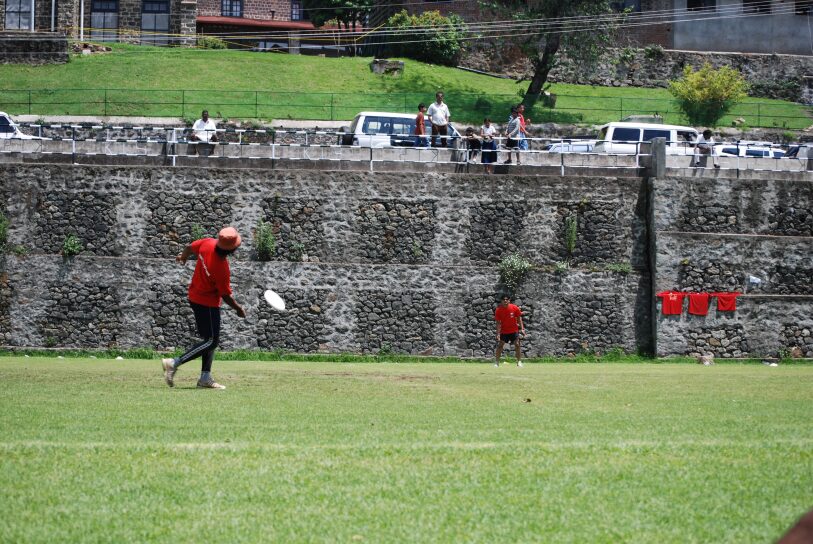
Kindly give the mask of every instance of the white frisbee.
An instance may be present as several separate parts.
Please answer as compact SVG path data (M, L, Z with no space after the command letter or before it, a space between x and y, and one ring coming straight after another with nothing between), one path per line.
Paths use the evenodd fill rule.
M264 292L264 297L267 303L273 308L278 311L285 311L286 307L284 300L276 293L272 290L269 289Z

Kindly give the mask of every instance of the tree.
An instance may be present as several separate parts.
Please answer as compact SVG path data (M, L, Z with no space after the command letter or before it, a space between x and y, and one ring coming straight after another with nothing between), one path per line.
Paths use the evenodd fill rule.
M464 22L459 16L452 14L447 17L443 16L439 11L426 11L418 15L410 15L405 9L389 18L386 25L389 29L389 36L388 40L407 43L394 43L388 47L389 54L393 56L401 56L432 63L455 66L463 50L462 39L466 31L466 26Z
M563 51L568 58L586 68L590 68L610 45L615 31L623 16L598 20L594 18L614 13L610 0L497 0L490 7L502 13L513 12L515 23L528 23L523 27L517 27L516 34L528 34L514 40L533 63L533 75L522 103L528 108L534 105L543 92L550 72L558 63L557 55ZM510 31L505 37L511 39Z
M303 0L303 7L309 15L309 19L316 27L320 27L329 21L335 20L347 30L351 28L355 31L357 22L365 20L377 1L375 0Z
M720 119L737 103L746 97L747 84L741 74L736 70L728 66L724 66L716 70L708 63L704 63L701 69L696 71L690 66L685 66L682 78L669 84L669 91L676 99L681 109L692 124L707 126L715 126Z

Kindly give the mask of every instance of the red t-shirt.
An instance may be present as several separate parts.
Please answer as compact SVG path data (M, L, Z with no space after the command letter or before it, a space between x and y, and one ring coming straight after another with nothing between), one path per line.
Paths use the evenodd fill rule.
M518 321L518 317L522 315L522 312L519 307L513 304L509 304L506 308L502 305L498 306L495 312L495 320L499 322L500 328L500 334L510 334L518 332L519 328Z
M666 291L657 294L656 296L662 298L662 315L680 315L682 312L684 292Z
M211 237L193 241L190 246L193 252L198 256L188 292L188 297L191 302L210 307L219 307L221 303L221 297L232 294L230 283L230 270L227 258L219 256L215 250L217 241Z
M719 293L712 293L712 295L717 297L717 311L736 311L736 298L742 294L738 292L721 292Z
M704 316L708 314L710 295L709 293L689 293L689 302L688 313L690 314Z
M419 113L416 117L415 135L421 136L426 134L425 129L425 118L423 113Z

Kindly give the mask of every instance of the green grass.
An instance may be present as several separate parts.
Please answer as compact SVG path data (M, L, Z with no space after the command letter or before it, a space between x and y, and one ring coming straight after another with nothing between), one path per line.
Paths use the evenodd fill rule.
M215 376L229 387L226 391L198 391L193 388L197 362L181 369L177 388L170 390L161 381L156 360L53 359L0 357L0 489L0 542L324 542L767 542L776 540L813 502L813 366L617 364L540 364L496 369L486 364L376 364L216 362Z
M162 116L196 118L204 107L218 117L232 118L349 120L360 110L415 112L419 102L431 103L437 89L444 90L455 121L479 124L486 115L501 123L507 118L510 107L521 99L517 92L527 90L527 84L407 60L403 77L376 76L369 69L370 58L324 58L227 50L167 49L116 44L111 54L73 57L69 64L40 66L0 65L0 108L12 114ZM665 89L613 88L557 84L551 89L559 96L554 110L538 105L527 115L536 123L547 121L595 124L617 120L626 115L659 112L667 122L686 122ZM799 129L812 125L809 107L777 100L748 99L721 122L728 126L733 118L743 117L747 125Z

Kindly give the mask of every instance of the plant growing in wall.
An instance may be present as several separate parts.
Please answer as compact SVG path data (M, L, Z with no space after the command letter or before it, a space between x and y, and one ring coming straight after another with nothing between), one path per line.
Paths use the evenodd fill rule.
M62 249L62 255L66 258L70 258L81 253L84 249L83 245L81 241L77 236L73 234L69 234L63 242Z
M277 244L272 223L259 220L254 232L254 246L257 260L262 261L269 261L275 256Z
M192 224L190 229L191 237L191 241L195 241L204 238L206 234L205 230L198 223Z
M574 214L565 218L565 245L569 257L572 257L575 250L578 231L578 225L577 216Z
M305 253L305 247L303 243L296 241L291 241L290 246L292 260L296 262L301 262Z
M0 254L5 253L7 247L8 233L9 221L5 215L0 212Z
M528 273L533 269L533 265L523 257L517 253L513 253L503 258L499 264L500 281L512 290L516 290L525 278Z
M705 63L701 69L696 71L690 66L686 66L682 78L669 84L669 91L676 99L680 108L692 124L707 126L715 126L719 120L736 104L746 97L748 86L743 77L736 69L726 66L714 70L709 63Z

